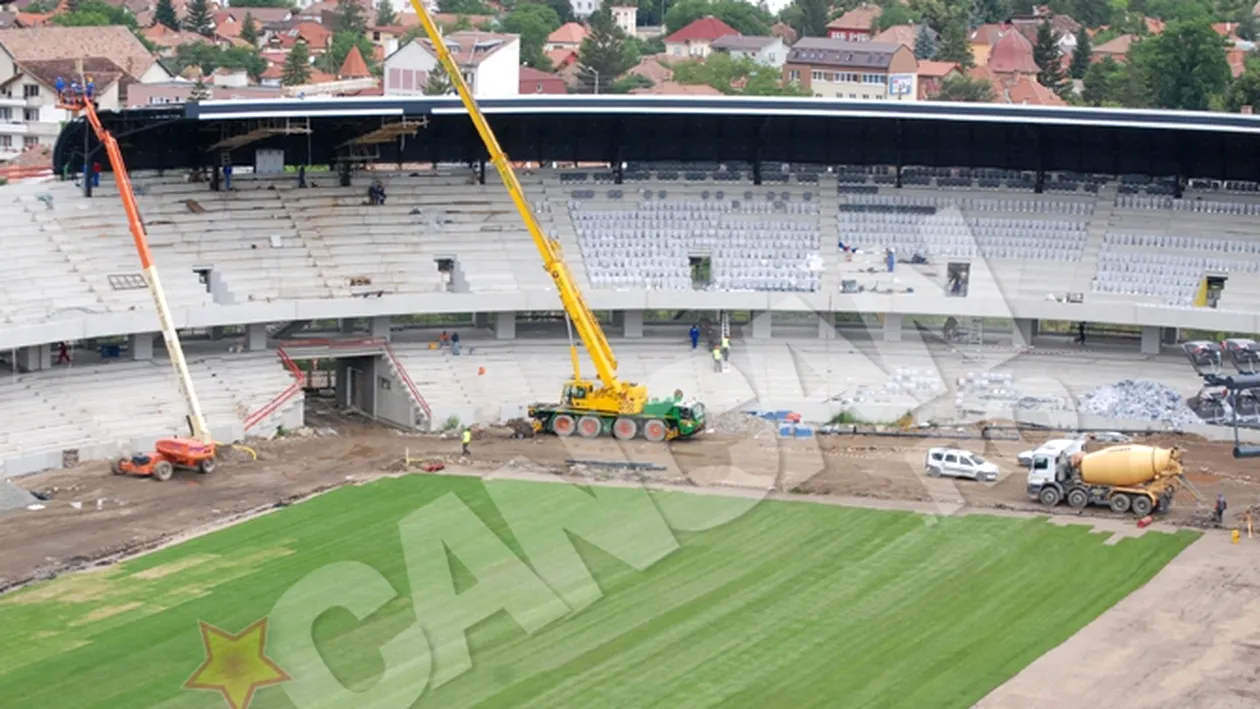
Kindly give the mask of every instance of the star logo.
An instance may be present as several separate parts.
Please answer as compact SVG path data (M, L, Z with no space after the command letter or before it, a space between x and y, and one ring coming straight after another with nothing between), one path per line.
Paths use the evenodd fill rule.
M292 678L265 654L267 621L264 617L237 634L232 634L204 622L199 623L206 659L183 687L190 689L213 690L221 693L230 709L247 709L258 689L287 681Z

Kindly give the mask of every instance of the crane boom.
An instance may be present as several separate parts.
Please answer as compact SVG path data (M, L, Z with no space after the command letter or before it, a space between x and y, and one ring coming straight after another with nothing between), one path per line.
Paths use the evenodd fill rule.
M544 234L513 170L496 137L478 106L457 64L443 40L440 30L420 0L410 0L441 65L448 75L484 145L543 261L544 267L554 281L564 308L593 362L600 382L606 390L622 399L633 386L617 378L617 360L600 324L587 305L581 292L575 283L567 263L563 260L560 243ZM581 380L574 353L574 380Z
M75 112L82 112L95 135L104 147L114 175L147 287L154 301L160 328L187 410L187 415L192 437L203 444L212 444L213 440L207 427L177 331L174 327L170 311L148 243L146 232L117 140L102 124L92 101L78 95L61 97L58 107ZM84 179L91 179L91 174L85 168Z

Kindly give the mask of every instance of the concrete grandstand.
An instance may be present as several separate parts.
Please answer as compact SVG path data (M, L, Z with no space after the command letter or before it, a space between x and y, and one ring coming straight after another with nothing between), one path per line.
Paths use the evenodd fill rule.
M790 406L822 421L859 398L876 417L895 416L947 391L950 380L934 364L903 335L921 315L1000 322L1002 344L1015 351L1037 343L1042 319L1141 327L1128 352L1093 353L1093 372L1074 383L1080 389L1132 375L1139 357L1155 376L1177 376L1190 387L1195 377L1154 357L1185 328L1255 333L1260 251L1247 229L1260 205L1253 182L1072 171L732 160L623 161L600 167L534 168L521 179L545 229L559 240L592 309L605 312L625 376L647 382L654 391L697 391L715 410L743 405ZM438 428L448 417L489 422L518 415L526 404L555 397L568 365L561 338L555 291L502 186L473 158L468 163L385 168L387 154L353 139L340 164L356 166L354 173L309 172L300 187L287 152L275 173L262 169L264 152L280 152L266 140L289 133L239 116L219 132L220 154L237 166L229 191L188 179L204 155L166 172L138 168L133 176L149 235L214 433L225 440L299 427L304 417L292 360L335 359L340 402L405 427ZM174 379L155 346L156 322L109 175L89 198L71 182L8 185L0 191L8 259L0 267L0 348L12 374L0 383L4 428L0 458L9 476L109 454L181 430L183 413ZM695 314L748 313L736 330L742 379L737 385L680 345ZM444 322L465 335L466 359L429 349ZM879 318L871 334L836 328L853 312ZM917 384L863 399L858 381L883 389L886 381ZM385 205L367 205L363 192L378 179L389 194ZM444 134L440 124L407 128L415 141ZM883 368L856 364L866 346L880 350ZM69 131L58 152L65 163L80 136ZM294 342L332 322L332 336ZM78 343L65 364L59 343ZM132 140L127 157L143 155L144 145ZM885 250L896 252L898 264L890 270ZM300 137L318 135L308 122Z

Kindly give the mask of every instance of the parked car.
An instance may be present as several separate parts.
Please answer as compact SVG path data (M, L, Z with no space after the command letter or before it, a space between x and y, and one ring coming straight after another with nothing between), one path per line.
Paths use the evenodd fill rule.
M970 479L987 482L997 481L1000 469L994 464L986 461L978 455L962 449L941 447L929 449L925 459L925 473L932 477L950 477Z

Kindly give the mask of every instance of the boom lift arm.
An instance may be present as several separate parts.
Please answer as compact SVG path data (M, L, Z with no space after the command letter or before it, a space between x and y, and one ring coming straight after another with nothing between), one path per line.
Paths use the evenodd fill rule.
M179 384L181 394L187 407L187 417L192 437L202 444L211 445L213 440L206 424L181 345L147 240L147 235L117 140L102 124L91 99L77 92L72 95L68 93L59 98L59 108L76 112L82 112L95 135L104 147L113 171L148 290L153 298L161 332ZM84 179L91 179L91 175L85 170Z
M646 392L643 386L621 381L617 376L617 361L601 326L587 305L563 258L560 243L544 234L513 170L496 137L478 106L458 66L444 42L440 30L420 0L410 0L441 65L448 75L482 141L543 261L544 268L552 277L567 315L575 328L593 363L603 389L588 393L577 406L612 413L639 413L646 401ZM574 373L573 384L583 385L576 346L572 346L571 354Z

